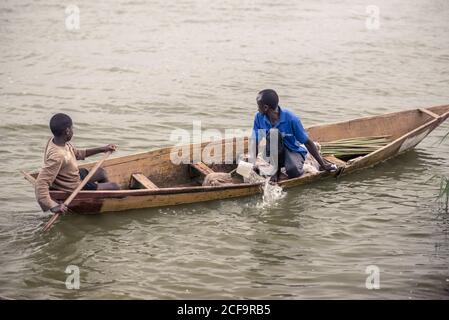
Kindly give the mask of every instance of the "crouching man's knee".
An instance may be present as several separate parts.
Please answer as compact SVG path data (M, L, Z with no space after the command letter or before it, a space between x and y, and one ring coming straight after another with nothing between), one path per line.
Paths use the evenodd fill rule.
M286 173L289 179L294 178L301 176L304 172L305 171L301 168L296 167L293 167L286 169Z

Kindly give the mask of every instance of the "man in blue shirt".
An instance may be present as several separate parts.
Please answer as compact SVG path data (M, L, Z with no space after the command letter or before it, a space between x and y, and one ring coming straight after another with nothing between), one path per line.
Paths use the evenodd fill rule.
M276 92L271 89L266 89L259 92L257 98L258 112L255 116L253 130L253 138L255 138L256 148L257 155L257 147L263 135L267 137L266 141L268 157L269 153L270 137L275 137L274 133L278 134L279 140L277 153L279 158L276 165L276 174L272 175L272 180L275 181L279 180L280 168L285 167L288 178L294 178L302 175L304 162L308 152L308 150L324 170L329 171L335 170L335 165L329 163L322 158L313 141L308 136L300 120L294 113L287 109L279 107L279 98Z

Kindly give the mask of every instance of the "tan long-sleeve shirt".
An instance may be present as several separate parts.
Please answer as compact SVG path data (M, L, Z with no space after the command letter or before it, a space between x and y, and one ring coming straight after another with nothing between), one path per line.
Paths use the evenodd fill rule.
M64 146L58 146L50 139L45 150L44 161L44 165L40 171L35 184L35 192L37 200L43 211L46 211L58 205L58 203L51 199L49 191L51 188L59 190L71 192L81 183L78 166L76 160L84 160L87 151L84 149L77 150L72 144L68 143Z

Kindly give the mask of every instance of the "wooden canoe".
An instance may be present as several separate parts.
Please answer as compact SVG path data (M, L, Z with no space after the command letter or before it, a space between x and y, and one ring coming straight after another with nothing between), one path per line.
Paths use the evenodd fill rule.
M76 213L89 214L174 205L253 195L262 192L261 184L238 183L224 186L201 186L197 181L196 176L214 171L228 172L236 168L235 157L242 147L247 152L248 142L246 138L241 147L235 138L213 142L221 146L224 161L225 150L232 150L231 164L207 166L201 163L194 168L188 164L174 165L170 159L170 155L173 151L172 147L158 149L142 153L109 159L103 165L109 176L110 180L118 183L122 189L117 191L81 191L72 202L69 208ZM314 141L323 142L356 137L389 135L392 139L390 143L365 156L360 157L347 162L338 161L341 168L338 173L321 172L279 182L283 188L289 188L327 177L344 174L375 165L381 162L413 148L431 132L449 117L449 104L422 109L416 109L376 116L366 117L338 123L314 126L307 129L309 135ZM61 191L51 191L51 197L57 201L66 199L69 194ZM191 153L197 148L203 149L208 143L187 145ZM37 173L25 174L26 179L32 182L37 177ZM90 169L96 163L86 163L79 167Z

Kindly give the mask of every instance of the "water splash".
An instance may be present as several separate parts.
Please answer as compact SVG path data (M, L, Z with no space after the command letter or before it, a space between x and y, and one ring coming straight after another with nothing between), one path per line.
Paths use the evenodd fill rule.
M262 208L271 207L277 205L279 200L285 197L286 193L279 185L270 183L270 178L267 178L263 187L262 206Z
M262 209L269 208L277 205L279 200L285 197L286 193L279 185L270 183L270 177L262 177L253 171L252 171L246 179L245 177L245 182L252 183L263 183L262 185L263 193L262 197L262 201L256 205L257 208Z
M270 183L270 177L266 178L262 178L264 182L262 189L263 189L262 200L261 202L257 203L256 207L260 209L264 209L273 207L278 205L278 201L286 196L286 193L279 185Z

